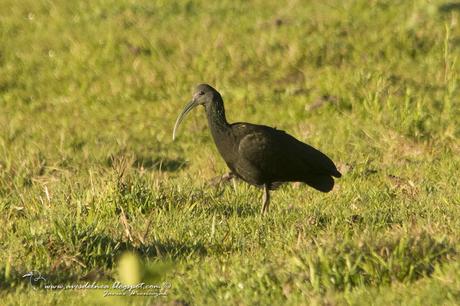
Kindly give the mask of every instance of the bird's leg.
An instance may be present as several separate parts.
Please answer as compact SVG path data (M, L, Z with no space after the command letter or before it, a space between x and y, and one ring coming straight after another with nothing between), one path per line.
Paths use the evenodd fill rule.
M262 216L263 215L266 213L268 213L269 207L270 198L269 189L267 184L264 184L263 189L264 189L263 200L263 204L261 212Z

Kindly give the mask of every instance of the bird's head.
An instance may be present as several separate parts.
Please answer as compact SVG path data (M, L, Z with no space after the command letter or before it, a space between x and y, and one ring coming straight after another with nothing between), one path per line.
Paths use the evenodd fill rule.
M175 139L176 131L178 127L187 114L194 108L199 105L203 105L206 109L214 103L217 103L223 101L218 91L214 89L214 88L207 84L201 84L196 87L192 99L189 103L188 102L182 111L179 115L176 121L173 132L173 140Z

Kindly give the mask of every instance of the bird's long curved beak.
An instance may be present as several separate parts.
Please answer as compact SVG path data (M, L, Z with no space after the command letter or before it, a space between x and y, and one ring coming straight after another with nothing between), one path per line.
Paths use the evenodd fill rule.
M199 104L195 104L195 100L191 100L191 101L187 103L187 104L179 115L175 123L173 131L173 142L175 139L176 131L178 127L187 114L195 107Z

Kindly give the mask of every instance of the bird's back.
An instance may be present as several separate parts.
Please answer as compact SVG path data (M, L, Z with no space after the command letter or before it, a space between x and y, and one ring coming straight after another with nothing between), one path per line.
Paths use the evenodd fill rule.
M310 146L300 141L283 131L266 126L246 123L235 123L231 125L233 138L237 145L237 159L232 163L233 171L244 180L250 183L257 185L267 184L272 185L283 182L294 181L301 181L321 191L329 191L332 189L334 182L331 176L339 177L341 176L331 159L321 152Z

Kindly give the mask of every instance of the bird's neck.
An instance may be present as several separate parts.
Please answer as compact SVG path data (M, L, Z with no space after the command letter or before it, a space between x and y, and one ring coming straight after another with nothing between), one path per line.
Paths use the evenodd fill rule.
M230 126L227 121L225 115L225 111L222 100L217 102L218 103L213 103L206 107L206 112L209 126L213 135L213 136L224 133L229 130Z
M224 106L221 98L217 100L214 100L212 104L207 107L206 110L208 122L214 142L219 152L229 167L233 170L232 165L236 156L235 151L235 143L234 138L231 132L232 130L231 125L226 121Z

